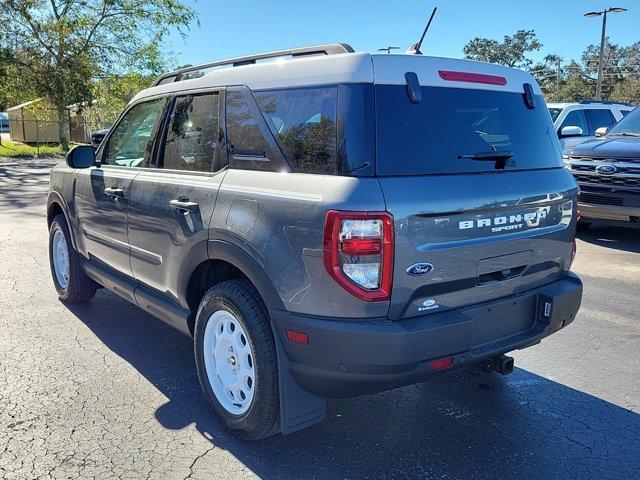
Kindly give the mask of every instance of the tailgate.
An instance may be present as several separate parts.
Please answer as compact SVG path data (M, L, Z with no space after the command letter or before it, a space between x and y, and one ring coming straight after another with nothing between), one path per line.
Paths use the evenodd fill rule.
M464 175L429 175L409 177L379 177L388 210L394 217L395 241L393 286L389 317L396 319L428 314L491 300L530 289L563 277L570 264L575 227L574 210L577 189L570 173L561 167L551 169Z

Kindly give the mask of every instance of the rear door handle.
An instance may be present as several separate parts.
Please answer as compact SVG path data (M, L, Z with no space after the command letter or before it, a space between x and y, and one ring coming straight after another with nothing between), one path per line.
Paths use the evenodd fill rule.
M104 193L109 196L120 197L124 197L124 191L122 188L112 187L108 187L104 189Z
M199 203L189 201L189 198L185 199L181 198L182 199L174 199L170 200L169 204L172 209L181 212L193 212L197 211L199 207Z

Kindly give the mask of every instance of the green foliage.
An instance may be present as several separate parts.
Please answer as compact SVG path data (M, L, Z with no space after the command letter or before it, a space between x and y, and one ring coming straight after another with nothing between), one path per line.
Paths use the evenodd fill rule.
M547 101L562 102L572 102L595 98L599 56L599 44L587 45L579 61L572 60L567 64L564 58L555 54L547 54L542 61L534 64L525 54L538 50L542 47L533 30L521 30L512 35L507 35L502 42L491 39L477 37L468 42L463 49L466 58L530 70L539 82ZM605 43L602 93L604 99L626 102L640 104L640 41L625 47L610 43L608 38Z
M538 79L546 96L549 101L564 101L569 102L595 98L599 56L599 45L588 45L581 56L581 62L573 60L567 65L561 65L558 77L558 66L553 64L541 65L534 66L534 74ZM611 44L607 38L604 51L602 93L604 99L631 103L636 104L640 103L640 41L627 47Z
M80 2L68 0L1 0L0 5L0 24L11 26L1 46L3 64L10 65L32 85L35 95L47 98L61 114L67 105L88 103L93 97L92 80L135 70L155 74L164 69L163 41L170 29L177 29L183 34L190 23L196 20L196 13L180 0L84 0ZM63 145L66 144L66 125L62 122L60 128Z
M26 158L38 156L60 156L64 153L62 148L59 144L49 145L40 145L36 146L3 139L0 145L0 157L19 158Z
M88 123L90 130L107 127L114 123L117 118L134 95L141 90L150 86L155 78L155 75L144 75L140 73L135 72L117 76L111 76L94 81L92 95L93 101L90 107L85 109L83 113Z
M505 35L503 41L499 42L493 39L475 37L465 45L463 51L465 58L480 61L499 64L514 67L526 69L530 68L533 62L527 58L526 54L540 49L542 45L538 40L534 30L519 30L513 35Z

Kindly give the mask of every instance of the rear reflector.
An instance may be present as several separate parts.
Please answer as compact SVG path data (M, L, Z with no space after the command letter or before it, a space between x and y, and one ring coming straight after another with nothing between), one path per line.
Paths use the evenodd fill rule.
M287 338L290 342L302 345L309 345L309 337L307 333L291 330L285 330Z
M382 251L382 243L381 239L352 238L343 240L342 245L342 253L349 255L379 255Z
M435 361L431 363L431 370L434 371L440 370L448 368L452 366L454 362L454 358L445 358L447 359L443 359Z
M441 79L448 81L454 81L471 83L475 83L495 85L506 85L507 81L506 77L478 73L454 71L447 71L439 70L438 72Z

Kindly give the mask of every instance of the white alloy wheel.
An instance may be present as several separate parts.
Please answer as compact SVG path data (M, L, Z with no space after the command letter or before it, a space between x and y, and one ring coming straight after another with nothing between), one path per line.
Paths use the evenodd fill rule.
M52 253L54 268L56 279L60 287L64 289L68 286L70 273L69 254L66 240L63 232L58 229L55 232L52 244Z
M204 360L207 377L212 390L218 401L227 412L234 415L241 415L248 411L254 398L255 380L254 356L252 347L248 336L238 319L230 312L226 310L218 310L211 315L205 327L203 347Z

